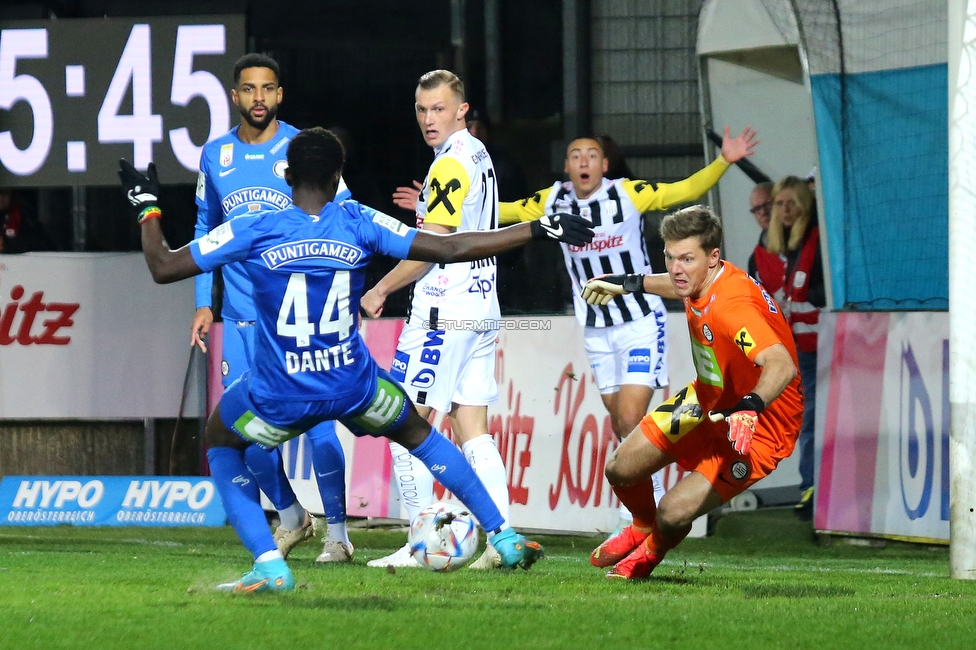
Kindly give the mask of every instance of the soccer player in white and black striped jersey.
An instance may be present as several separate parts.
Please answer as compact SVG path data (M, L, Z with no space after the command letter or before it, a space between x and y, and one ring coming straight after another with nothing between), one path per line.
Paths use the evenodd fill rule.
M593 223L596 234L592 242L582 247L562 245L566 266L574 288L574 309L580 324L584 326L586 351L604 404L609 412L614 432L621 441L636 427L647 412L654 390L668 386L667 353L667 314L662 300L656 295L636 293L619 296L605 306L589 306L580 295L587 280L600 275L663 272L651 267L643 236L643 213L695 200L711 188L731 164L751 154L758 143L755 130L748 126L738 137L732 138L729 128L725 126L721 154L713 163L686 179L670 184L628 179L607 179L608 160L598 140L591 137L581 137L569 143L564 169L570 181L558 182L521 201L500 204L501 225L533 220L557 212L570 212L587 218ZM655 493L658 501L664 490L659 477L655 476ZM630 513L621 506L622 526L629 525Z

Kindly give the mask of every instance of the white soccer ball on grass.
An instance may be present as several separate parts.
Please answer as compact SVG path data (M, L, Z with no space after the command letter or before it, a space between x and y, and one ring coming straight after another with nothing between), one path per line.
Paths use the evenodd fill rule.
M468 510L448 503L438 502L424 509L411 524L408 539L411 552L416 561L423 567L436 572L447 572L457 570L469 562L478 549L479 541L478 529L474 518Z

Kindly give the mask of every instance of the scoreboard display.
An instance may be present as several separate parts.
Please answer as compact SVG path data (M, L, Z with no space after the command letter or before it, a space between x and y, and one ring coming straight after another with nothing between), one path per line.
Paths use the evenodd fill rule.
M142 171L153 161L165 183L195 183L202 146L209 140L228 131L232 123L230 95L234 63L245 51L245 18L225 15L174 18L127 18L0 22L0 187L25 187L117 184L118 158L126 158Z

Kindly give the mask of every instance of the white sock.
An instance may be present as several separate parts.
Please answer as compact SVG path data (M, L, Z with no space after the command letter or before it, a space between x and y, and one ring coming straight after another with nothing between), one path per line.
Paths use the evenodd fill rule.
M255 564L283 558L282 553L276 549L263 553L255 559Z
M390 447L393 464L393 469L401 502L407 513L408 521L412 522L422 510L434 502L434 496L433 492L434 478L427 467L401 445L390 441Z
M304 521L305 511L297 499L290 507L279 511L280 526L286 530L296 530L300 529Z
M510 523L510 510L509 493L507 481L507 472L492 436L488 434L482 434L462 444L462 450L468 462L481 480L502 516L506 525Z
M656 505L659 504L666 491L663 480L663 469L662 469L652 475L652 481L654 493L654 497Z
M327 536L330 540L342 543L348 546L351 545L348 535L347 526L345 521L337 523L331 523L327 525Z

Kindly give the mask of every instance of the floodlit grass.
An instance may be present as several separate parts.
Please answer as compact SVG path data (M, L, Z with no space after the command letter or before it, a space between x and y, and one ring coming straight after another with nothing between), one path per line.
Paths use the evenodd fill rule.
M971 648L976 647L976 582L954 581L948 576L948 550L894 544L878 548L815 544L809 524L798 523L788 510L729 515L718 523L714 537L684 542L646 582L609 581L586 560L597 539L576 537L540 537L550 556L528 572L460 572L441 575L413 569L387 570L365 568L365 561L388 553L403 544L403 532L352 531L358 557L352 566L315 566L315 544L297 548L290 562L299 587L294 593L232 596L211 591L214 584L235 579L250 568L250 560L230 529L78 528L0 528L0 648L259 648L480 648L613 648L622 650L653 648Z

